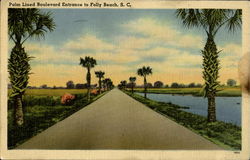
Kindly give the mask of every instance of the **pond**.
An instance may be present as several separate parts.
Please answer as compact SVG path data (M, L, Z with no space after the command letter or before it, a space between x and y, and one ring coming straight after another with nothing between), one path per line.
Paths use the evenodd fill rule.
M186 106L191 108L189 109L182 109L182 110L203 116L207 117L207 99L202 97L197 97L190 95L182 95L162 94L148 93L147 96L150 99L161 102L166 102L166 103L170 102L174 104L176 104L180 106ZM216 97L216 112L217 120L228 122L241 126L241 97ZM145 95L142 93L136 93L142 96Z

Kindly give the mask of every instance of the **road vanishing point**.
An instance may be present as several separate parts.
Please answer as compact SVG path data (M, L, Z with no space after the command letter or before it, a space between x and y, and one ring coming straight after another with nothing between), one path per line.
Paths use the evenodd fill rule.
M35 136L19 146L15 149L87 149L85 150L94 149L130 149L132 150L139 149L179 150L217 150L221 148L206 139L160 114L152 110L141 103L135 100L121 91L115 88L94 102L68 117L52 126L41 133Z

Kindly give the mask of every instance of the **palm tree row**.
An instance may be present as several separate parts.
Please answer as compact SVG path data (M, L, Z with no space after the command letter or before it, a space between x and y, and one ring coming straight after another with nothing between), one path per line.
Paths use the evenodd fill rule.
M122 80L121 82L120 80L120 85L118 86L122 89L126 89L127 83L127 81L126 80Z
M52 32L55 28L55 24L51 16L50 12L42 12L38 9L34 8L22 9L18 9L10 8L8 11L8 32L10 40L14 41L14 46L11 51L8 61L8 69L10 81L13 89L12 90L11 97L14 103L14 117L16 125L22 125L24 121L23 114L22 99L28 84L29 76L31 68L29 63L32 57L27 54L23 45L30 37L44 37L46 32ZM218 79L219 75L220 64L218 59L219 55L215 41L215 38L218 32L222 27L226 27L230 31L234 32L237 28L241 27L242 21L242 11L238 9L234 10L230 9L177 9L176 16L182 20L184 26L189 28L194 27L201 28L205 31L207 38L205 46L201 52L203 59L203 77L205 82L203 87L204 95L208 100L208 122L212 122L216 121L216 108L215 99L219 83ZM87 93L88 100L90 100L91 78L91 68L98 64L94 58L86 56L85 59L80 58L80 65L88 69L86 77L88 90ZM137 74L143 77L144 83L144 97L147 98L147 76L152 74L152 68L143 66L137 70ZM107 78L103 80L105 72L101 71L94 72L99 80L99 92L101 92L101 88L104 87L109 90L113 84L111 80ZM133 85L135 81L134 77L130 81ZM133 86L132 91L133 93Z
M114 85L113 86L113 81L109 78L107 78L102 81L104 90L111 90Z
M99 86L99 93L101 93L102 83L102 78L104 78L105 72L101 71L96 71L95 73L96 77L100 80L98 80Z
M134 93L134 90L133 90L135 86L136 77L129 77L130 84L129 82L128 84L126 80L124 80L120 81L120 82L119 86L118 84L119 88L123 89L127 89L125 88L129 86L131 88L131 92Z
M91 83L91 68L94 68L97 64L96 60L92 57L86 56L84 59L80 57L80 65L85 68L87 69L86 79L87 83L87 101L90 101L90 97ZM95 74L98 79L99 87L99 94L101 93L101 89L102 87L107 90L109 90L113 87L113 83L111 79L109 78L105 78L107 79L101 80L104 78L105 72L101 71L96 71Z
M143 66L143 67L138 69L137 71L137 75L142 76L143 78L144 94L144 98L147 98L147 85L148 87L147 80L147 76L151 74L152 74L152 67L151 69L148 65L147 67ZM134 89L135 85L136 77L129 77L129 79L131 87L131 92L134 93ZM119 85L121 89L126 89L127 83L127 82L128 81L125 80L121 81Z

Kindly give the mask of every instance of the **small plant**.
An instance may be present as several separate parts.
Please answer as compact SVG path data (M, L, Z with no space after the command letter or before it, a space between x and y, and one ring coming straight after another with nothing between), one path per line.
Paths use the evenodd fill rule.
M75 96L68 93L67 93L63 95L61 99L61 104L66 105L71 105L72 104L74 99L75 99Z
M98 90L94 89L91 91L91 95L98 95L99 91L98 93Z

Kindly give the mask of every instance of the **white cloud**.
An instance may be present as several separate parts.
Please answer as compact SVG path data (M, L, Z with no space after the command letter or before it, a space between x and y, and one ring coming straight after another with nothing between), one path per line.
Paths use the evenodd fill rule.
M49 85L57 84L64 85L67 80L72 80L76 83L83 83L85 79L86 70L79 66L79 57L90 56L94 57L97 61L98 65L92 70L92 76L95 77L94 71L98 70L102 70L106 72L105 77L111 77L117 85L122 80L127 80L131 76L135 75L137 69L145 65L153 68L153 76L148 77L150 81L153 82L157 80L161 80L169 83L175 81L179 83L187 83L193 81L202 81L201 69L202 57L200 54L197 55L186 50L191 48L202 49L202 38L198 36L182 33L173 28L166 23L158 21L154 19L146 18L142 18L126 24L122 26L135 35L118 35L115 39L115 44L107 41L95 35L87 34L79 35L79 38L73 39L70 40L60 46L45 45L38 43L26 43L25 48L30 55L37 57L32 61L37 62L41 62L36 65L32 66L32 70L35 74L31 75L31 83L38 84L40 85L45 83ZM229 73L227 68L233 68L234 74L236 69L235 69L241 54L241 46L236 44L229 44L217 47L223 50L220 57L222 69L220 74ZM107 62L100 65L100 61ZM93 83L96 83L96 78L93 79ZM138 34L142 34L142 36L137 36ZM142 80L138 77L140 80L139 85ZM169 45L172 47L167 47Z
M234 56L239 58L243 55L242 50L242 46L238 44L234 44L230 43L231 44L227 44L223 46L219 46L218 49L219 50L221 50L221 56Z
M220 54L220 59L221 67L224 68L237 68L238 66L239 61L243 54L242 53L242 46L237 44L227 44L223 46L219 46L218 49L218 50L222 50Z
M137 33L141 34L145 36L153 41L159 41L160 43L164 43L169 44L175 46L191 48L201 48L202 46L202 37L179 32L168 24L164 22L160 21L155 20L157 19L147 18L139 18L141 19L134 20L128 23L123 25L124 28L132 33Z
M45 63L52 63L69 62L73 62L77 60L78 62L79 58L80 57L72 56L73 55L69 52L68 52L62 48L62 49L59 50L52 46L48 45L32 43L29 44L24 46L27 52L30 56L34 56L35 57L32 61L36 62Z
M121 37L117 38L119 42L119 46L118 47L124 50L137 49L143 49L147 47L148 47L148 45L152 43L152 40L147 38L143 38L132 36L128 36L126 37Z
M171 56L175 56L179 54L180 52L181 51L176 49L170 48L158 47L154 47L156 48L153 48L149 50L141 52L141 54L145 55L162 56L167 56L167 57Z
M114 48L113 44L108 43L98 38L94 35L86 34L88 35L84 35L74 40L71 40L66 43L64 47L65 49L72 50L87 50L102 51L113 50Z

